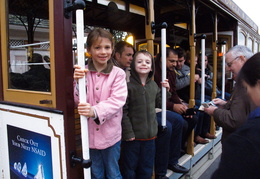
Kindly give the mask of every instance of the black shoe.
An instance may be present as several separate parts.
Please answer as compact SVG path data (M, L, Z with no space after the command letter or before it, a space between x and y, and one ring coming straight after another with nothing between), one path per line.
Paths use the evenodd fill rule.
M188 173L189 170L188 169L184 167L179 165L180 164L176 164L170 165L169 163L168 168L169 169L173 171L173 172L180 173L185 173L183 174Z
M203 138L198 135L197 135L194 140L196 142L194 143L201 144L205 144L209 143L209 141Z
M163 175L155 175L155 179L169 179L167 176Z

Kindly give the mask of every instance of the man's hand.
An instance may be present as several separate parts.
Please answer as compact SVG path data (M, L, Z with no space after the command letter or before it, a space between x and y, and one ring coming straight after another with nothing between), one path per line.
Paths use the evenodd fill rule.
M218 106L224 106L227 102L219 98L216 98L212 100L215 105Z
M210 115L212 116L214 112L218 107L214 106L209 106L208 108L204 108L204 112L205 112Z
M186 112L187 106L186 106L182 104L174 104L173 107L173 111L178 112L176 113L182 114Z

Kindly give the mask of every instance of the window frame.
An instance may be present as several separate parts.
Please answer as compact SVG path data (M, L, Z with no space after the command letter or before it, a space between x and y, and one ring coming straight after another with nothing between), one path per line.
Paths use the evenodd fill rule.
M2 65L3 89L3 93L4 101L22 103L39 106L55 108L56 104L55 69L54 56L55 58L54 45L54 0L48 0L49 18L49 30L50 52L51 65L50 72L50 79L51 77L50 84L51 88L50 92L31 91L27 90L13 89L8 88L8 79L9 75L8 64L9 55L10 54L9 45L8 40L9 42L8 28L9 24L8 23L8 0L4 0L0 2L0 16L1 14L0 20L1 42L1 57Z

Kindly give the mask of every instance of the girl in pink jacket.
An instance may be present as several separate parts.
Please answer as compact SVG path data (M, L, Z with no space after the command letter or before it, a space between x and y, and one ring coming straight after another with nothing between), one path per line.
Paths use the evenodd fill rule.
M113 37L108 31L101 29L95 29L89 33L87 40L87 48L88 52L91 56L85 69L81 69L79 66L75 65L74 78L75 79L74 86L74 95L75 103L78 104L78 112L80 115L84 115L88 117L89 146L90 148L90 157L92 161L91 172L92 178L106 178L117 179L122 178L119 169L118 162L120 155L121 132L122 108L125 103L127 95L127 88L125 78L125 72L121 69L113 65L111 58L113 47ZM87 102L79 103L79 94L77 88L77 79L84 77L85 73L86 76Z

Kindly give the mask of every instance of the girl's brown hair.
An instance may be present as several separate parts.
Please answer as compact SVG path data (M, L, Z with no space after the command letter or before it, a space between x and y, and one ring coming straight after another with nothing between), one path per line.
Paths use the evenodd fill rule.
M89 50L90 48L97 39L98 41L98 38L106 38L110 40L111 42L112 48L114 48L114 42L113 35L109 32L103 29L99 28L96 28L92 30L89 34L87 40L87 49Z

